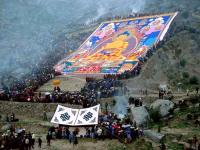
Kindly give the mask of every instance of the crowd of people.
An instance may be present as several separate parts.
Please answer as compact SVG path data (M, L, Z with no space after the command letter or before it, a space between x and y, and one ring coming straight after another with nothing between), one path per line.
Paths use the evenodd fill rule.
M99 121L98 125L82 127L77 127L72 131L70 130L68 126L59 125L59 127L50 127L46 136L46 140L47 146L51 146L51 141L54 139L64 139L68 140L70 144L77 145L78 143L78 137L81 138L88 138L100 140L111 139L118 139L119 142L126 144L131 142L140 137L144 135L143 133L143 129L142 128L138 128L135 122L134 123L127 117L124 118L126 119L119 119L116 114L109 112L111 113L106 113L99 116ZM39 148L41 148L42 144L42 140L39 136L36 140L36 135L32 133L26 133L25 129L21 128L16 129L12 127L10 129L3 133L3 134L0 139L0 149L4 150L5 149L12 149L29 150L34 149L36 141L37 143ZM84 128L85 132L84 131L80 132L80 130L83 130Z
M87 28L93 25L98 22L104 22L105 20L109 21L113 21L120 20L129 19L141 17L151 16L160 15L157 13L141 13L133 12L129 12L127 15L123 16L119 16L107 17L106 19L104 15L103 18L98 18L98 20L96 19L90 20L90 22L87 22L83 24L80 24L84 27Z
M113 138L117 138L120 142L125 143L129 143L136 139L137 138L144 135L143 133L143 129L142 128L138 128L136 122L132 122L126 115L124 119L117 118L119 117L115 114L110 112L110 113L102 115L99 118L99 127L98 125L95 131L96 131L97 138L98 136L112 139ZM98 130L100 127L102 131L105 130L103 134L103 132L98 132Z
M129 143L140 137L144 135L143 130L142 128L138 128L135 122L134 124L127 116L124 120L118 118L116 114L112 113L107 113L109 114L100 115L99 117L99 121L98 125L93 126L81 127L83 129L81 129L77 127L72 131L70 131L69 127L61 125L58 127L53 127L49 128L47 135L47 138L49 142L49 144L52 139L65 139L69 140L69 143L73 143L74 145L78 144L77 136L79 135L80 138L88 138L100 140L109 139L117 139L122 143ZM80 132L80 130L84 130L85 131Z
M131 96L130 98L129 96L129 105L134 104L135 107L138 107L143 105L143 103L142 98L135 98Z
M30 150L34 148L35 146L36 139L35 134L28 132L30 133L26 133L25 129L21 128L16 128L10 127L10 129L8 129L5 133L4 132L0 138L0 150L9 150L13 149L26 150ZM36 140L38 140L38 147L42 148L41 147L42 141L40 137Z
M118 94L118 90L120 86L122 86L121 82L115 79L109 78L96 80L92 78L86 78L86 82L85 86L80 90L82 91L70 92L62 92L59 87L55 87L54 91L53 92L46 95L44 100L41 101L46 102L56 102L67 103L71 104L82 105L83 107L84 108L92 106L97 104L99 99L102 98L106 98L111 97Z
M83 88L79 91L70 92L70 91L64 92L66 91L62 91L59 86L55 86L53 90L53 92L46 92L42 94L41 92L37 93L36 94L32 88L27 88L21 93L15 91L9 96L4 96L7 94L3 93L2 93L0 97L1 100L8 100L22 102L33 102L54 103L58 103L56 102L63 103L67 103L75 105L82 105L85 109L85 107L89 107L97 104L99 99L102 98L106 98L111 97L115 95L118 95L120 90L123 86L121 82L115 78L110 78L106 77L103 79L86 78L86 82Z

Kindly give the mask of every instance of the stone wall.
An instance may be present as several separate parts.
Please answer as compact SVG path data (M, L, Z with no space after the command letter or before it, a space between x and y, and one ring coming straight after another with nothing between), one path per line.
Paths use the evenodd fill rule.
M48 113L53 114L55 111L58 104L59 103L40 103L22 102L14 102L4 101L0 101L0 115L4 115L8 114L9 115L13 112L14 112L16 117L19 116L30 117L39 118L43 117L43 112L46 111L48 115ZM65 104L59 104L67 107L76 108L81 108L81 106Z

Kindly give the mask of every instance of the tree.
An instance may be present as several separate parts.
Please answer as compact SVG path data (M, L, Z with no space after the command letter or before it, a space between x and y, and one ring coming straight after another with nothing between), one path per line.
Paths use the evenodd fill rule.
M181 55L182 51L180 48L176 48L178 49L175 49L175 57L177 58Z
M189 76L190 76L188 72L183 72L182 74L183 78L189 78Z
M153 110L155 109L150 109L150 115L151 119L155 122L159 122L161 118L161 116L158 109Z
M183 67L185 67L186 63L187 63L185 59L181 59L180 61L180 65Z
M196 76L192 76L189 81L191 85L192 84L198 84L199 82L197 77Z

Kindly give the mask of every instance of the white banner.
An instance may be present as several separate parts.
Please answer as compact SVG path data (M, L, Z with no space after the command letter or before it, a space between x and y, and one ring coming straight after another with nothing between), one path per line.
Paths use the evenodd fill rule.
M51 121L51 123L53 123L65 125L76 126L89 125L93 125L98 124L98 119L99 109L100 105L97 105L89 108L81 109L75 109L64 107L65 106L58 105L55 113Z
M77 117L78 113L79 110L77 109L73 109L65 107L64 106L58 105L55 113L51 121L51 123L61 124L66 125L74 125Z
M75 125L91 125L98 124L98 117L99 109L100 105L96 105L96 106L88 108L82 109L79 110L79 113L75 123Z
M176 12L168 23L160 36L160 39L158 40L162 41L170 26L175 17L178 15L178 12Z

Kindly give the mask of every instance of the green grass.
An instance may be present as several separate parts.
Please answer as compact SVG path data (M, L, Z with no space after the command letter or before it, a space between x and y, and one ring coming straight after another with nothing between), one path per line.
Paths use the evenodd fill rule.
M167 143L168 150L183 150L185 148L181 145L173 143L169 143L169 146Z
M171 129L172 128L191 128L191 129L195 128L194 123L193 125L193 120L189 121L191 120L187 120L187 114L192 113L190 114L197 113L198 113L199 109L198 111L198 108L185 108L183 109L182 109L174 114L174 118L168 122L168 123Z
M158 129L158 127L162 127L161 128L165 126L163 122L161 121L160 121L156 123L155 123L151 121L148 126L149 128L154 129Z
M191 127L191 124L186 121L182 121L180 122L181 121L177 122L174 124L170 126L173 128L186 128Z
M182 108L181 110L174 114L175 119L176 118L178 117L182 117L183 118L184 116L185 118L188 113L198 113L199 112L199 108L195 108L191 107L193 108Z
M79 138L79 142L81 143L90 142L97 143L97 139L87 138Z
M108 146L108 150L125 150L123 149L130 150L153 150L152 144L144 139L140 138L142 139L137 139L137 140L129 144L124 144L120 143L116 144L109 144Z
M135 143L135 146L137 150L153 150L152 143L149 142L142 139L138 139Z
M108 150L124 150L124 146L125 148L126 146L122 144L119 145L118 143L117 145L109 144L108 146Z

